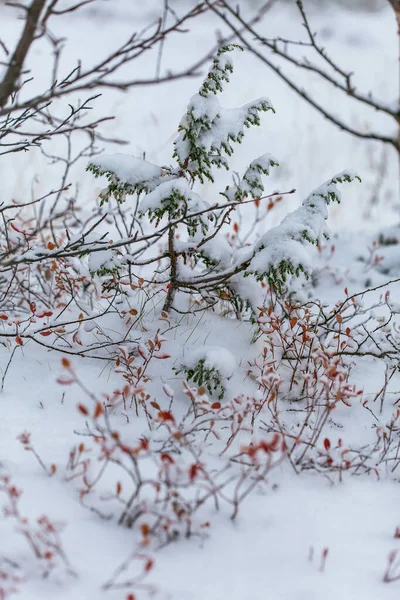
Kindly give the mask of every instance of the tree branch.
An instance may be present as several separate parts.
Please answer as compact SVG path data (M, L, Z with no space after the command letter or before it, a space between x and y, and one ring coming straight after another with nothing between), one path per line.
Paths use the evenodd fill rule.
M24 64L28 52L34 40L37 27L43 10L47 0L33 0L31 6L25 10L27 11L25 25L16 48L10 60L9 65L0 86L0 106L4 107L7 103L10 97L18 88L18 83Z

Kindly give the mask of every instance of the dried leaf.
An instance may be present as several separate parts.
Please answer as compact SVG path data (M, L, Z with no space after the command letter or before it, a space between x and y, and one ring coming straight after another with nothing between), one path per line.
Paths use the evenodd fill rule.
M102 414L104 410L103 406L101 402L97 402L95 408L93 416L94 419L96 419Z
M330 449L331 445L330 440L327 438L325 438L323 443L324 445L325 450L328 451Z

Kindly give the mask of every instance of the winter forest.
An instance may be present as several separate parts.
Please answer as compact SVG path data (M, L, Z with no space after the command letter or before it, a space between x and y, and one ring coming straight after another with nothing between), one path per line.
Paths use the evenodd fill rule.
M398 599L400 585L400 0L0 0L0 600L262 600Z

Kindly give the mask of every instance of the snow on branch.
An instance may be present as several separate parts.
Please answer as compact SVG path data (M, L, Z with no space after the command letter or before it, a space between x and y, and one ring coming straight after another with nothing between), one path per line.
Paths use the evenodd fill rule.
M251 162L244 175L243 179L231 186L227 186L222 195L226 197L228 201L232 202L233 201L239 202L248 197L257 198L261 197L264 191L263 176L269 176L271 167L279 166L278 162L274 157L269 154L264 154Z
M228 168L228 163L224 154L231 156L234 150L232 143L241 143L244 136L244 129L254 125L260 125L260 113L270 110L275 111L267 98L260 98L237 109L226 109L221 106L215 95L222 90L222 82L229 82L229 75L233 70L233 65L226 53L230 52L237 47L230 45L220 48L217 57L198 94L194 95L189 102L187 111L180 124L179 129L180 133L174 144L174 156L177 160L180 167L188 170L193 178L197 178L203 183L205 179L213 181L212 166Z
M254 256L245 274L254 274L258 280L267 279L269 284L281 291L288 275L294 275L298 276L303 273L307 279L313 270L313 262L308 246L309 244L318 245L323 238L329 239L330 232L326 224L328 215L327 206L332 201L340 202L341 196L336 184L344 182L350 182L356 179L361 180L353 171L348 170L339 174L316 189L306 198L300 207L285 217L281 223L264 234L255 245Z
M145 160L118 153L113 155L103 155L93 158L86 169L93 173L96 177L105 176L109 182L108 187L102 192L101 196L103 202L107 201L111 195L121 202L125 200L126 195L130 194L153 191L163 180L167 176L164 169Z

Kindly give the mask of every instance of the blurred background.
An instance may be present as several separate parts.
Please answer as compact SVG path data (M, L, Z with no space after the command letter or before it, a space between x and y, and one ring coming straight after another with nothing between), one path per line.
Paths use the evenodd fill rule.
M269 69L247 51L234 56L236 67L232 81L220 100L228 107L236 107L260 96L268 96L277 112L263 116L262 127L251 130L235 154L232 163L233 171L242 172L251 160L267 151L281 162L271 175L267 191L296 189L296 194L286 197L268 218L268 225L274 225L290 210L296 207L312 189L342 170L353 167L360 175L363 183L343 186L343 204L330 210L330 225L335 230L373 229L400 221L399 160L394 148L372 140L362 140L341 131L312 108ZM392 106L398 101L399 89L398 37L395 16L387 0L303 0L312 26L329 55L345 70L352 72L358 90ZM135 87L126 93L102 89L102 96L93 102L93 115L115 117L101 127L104 136L124 140L123 147L105 140L98 149L108 152L126 152L159 164L172 164L172 144L180 121L191 95L195 94L206 69L198 77L152 86ZM81 10L59 18L52 26L55 35L65 38L61 64L66 73L81 60L85 65L93 64L136 31L143 29L164 15L164 0L98 0ZM219 37L230 33L216 15L209 13L187 22L185 33L175 34L166 40L161 53L156 48L128 66L118 77L152 78L159 67L163 74L194 62L209 52ZM353 127L365 132L376 131L383 135L397 135L393 119L341 94L312 73L299 70L269 54L270 58L318 101ZM0 173L3 199L22 199L48 189L58 168L38 150L26 154L8 155L0 158ZM257 27L264 37L304 40L305 33L294 0L277 0ZM50 47L44 42L38 42L29 57L29 66L34 79L29 85L41 89L50 78ZM0 4L0 24L2 38L12 49L21 27L19 8ZM88 206L95 201L101 185L85 172L85 161L79 161L72 173L79 186L80 199ZM230 180L232 174L218 173L215 186L207 184L204 194L212 202ZM261 4L261 0L240 0L241 15L249 19ZM190 0L173 0L169 3L177 15L196 4ZM58 148L51 148L51 153L64 151L60 139ZM302 50L300 46L296 53L302 58Z
M372 11L381 10L385 8L386 4L386 0L309 0L306 4L313 5L318 8L325 8L330 5L337 5L341 7L346 8L350 11L368 11ZM281 0L284 2L291 2L291 0ZM253 1L258 2L258 0Z

